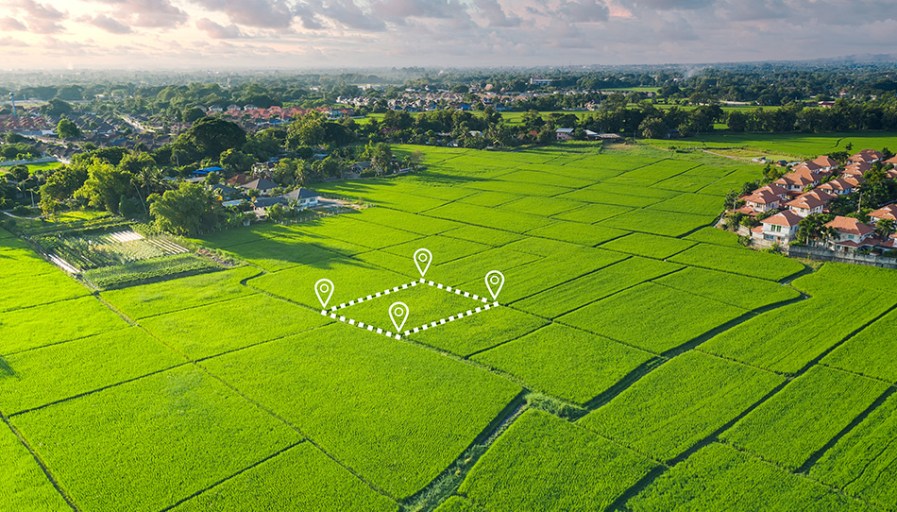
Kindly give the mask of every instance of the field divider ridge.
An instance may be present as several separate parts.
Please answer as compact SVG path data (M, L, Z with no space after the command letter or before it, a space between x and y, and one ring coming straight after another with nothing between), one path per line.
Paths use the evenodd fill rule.
M49 467L27 440L18 428L14 426L4 414L0 412L0 420L16 437L21 444L29 453L54 488L70 508L75 512L80 512L80 509L71 497L60 484Z

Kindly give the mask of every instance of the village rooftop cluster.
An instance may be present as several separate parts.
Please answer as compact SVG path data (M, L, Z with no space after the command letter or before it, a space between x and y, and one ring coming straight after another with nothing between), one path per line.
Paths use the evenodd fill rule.
M897 157L884 160L883 154L877 150L866 149L849 157L844 167L832 157L824 155L812 160L798 163L780 178L740 198L743 205L733 211L759 220L760 224L750 229L750 239L761 246L777 245L786 247L796 240L801 221L812 215L830 213L829 206L838 197L856 193L862 193L866 174L878 163L883 164L886 179L897 180ZM884 220L897 222L897 204L887 204L869 213L867 224L856 218L837 215L823 226L829 234L820 244L835 252L850 253L860 250L892 250L897 248L897 239L893 233L884 236L876 233L875 225Z

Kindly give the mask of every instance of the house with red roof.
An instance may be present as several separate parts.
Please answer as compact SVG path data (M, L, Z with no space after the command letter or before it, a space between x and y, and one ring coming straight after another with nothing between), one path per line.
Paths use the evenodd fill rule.
M818 166L818 168L824 171L834 171L840 167L839 163L827 155L822 155L813 160L812 159L812 163Z
M890 204L874 211L869 214L870 220L874 225L881 220L891 220L897 222L897 204Z
M799 222L804 218L789 210L786 210L775 215L769 217L761 221L761 225L753 231L752 236L770 242L774 242L785 245L791 242L797 234Z
M857 179L837 178L837 179L830 181L819 186L816 190L820 190L832 195L836 196L849 194L854 192L858 185Z
M849 217L836 216L835 219L825 225L832 230L833 234L831 242L836 250L849 251L854 251L863 247L873 247L877 245L874 240L874 227L861 222L857 219Z
M850 164L846 166L842 174L843 175L855 175L862 176L872 168L871 164L864 162L856 162Z
M888 164L897 166L897 156L895 156L891 158L884 161L885 164Z
M781 209L782 205L788 198L788 190L781 186L774 184L759 188L752 193L741 198L745 201L745 209L750 210L742 212L747 214L760 213L764 213L768 211Z
M821 176L804 166L797 170L789 172L774 183L785 188L794 195L798 194L808 187L814 187L819 184Z
M813 214L823 213L826 206L836 197L823 191L815 190L803 194L796 199L785 204L790 211L803 218Z
M850 162L858 163L863 162L871 165L872 164L881 161L883 157L882 153L878 151L870 149L865 149L860 152L856 154L849 157Z

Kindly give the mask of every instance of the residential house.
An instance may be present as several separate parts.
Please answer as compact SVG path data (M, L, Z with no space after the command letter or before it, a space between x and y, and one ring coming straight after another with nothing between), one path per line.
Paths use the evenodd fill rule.
M556 131L556 137L558 141L568 141L573 139L574 129L572 128L558 128Z
M801 217L806 217L812 214L816 214L823 213L825 207L836 197L821 191L815 190L801 195L796 199L791 201L786 204L789 210Z
M826 155L818 157L811 162L818 166L822 171L833 171L839 168L840 166L837 161Z
M876 245L873 240L869 239L873 237L874 232L874 228L854 218L839 216L824 226L833 230L832 244L836 250L853 251L862 247L872 247Z
M855 162L846 166L842 174L847 175L855 175L862 176L872 168L871 164L864 162Z
M244 173L239 173L234 176L228 179L226 183L231 186L240 186L245 184L251 181L251 177Z
M259 178L240 185L240 189L241 188L248 191L251 190L256 190L261 193L265 194L278 187L278 184L269 179L265 178Z
M780 209L782 204L788 199L788 190L781 186L774 184L759 188L749 195L743 197L745 204L745 208L749 210L744 212L749 214L754 213L763 213L772 210Z
M775 215L769 217L761 221L761 226L754 232L757 237L764 240L778 243L786 245L795 237L802 217L789 210L786 210Z
M897 204L890 204L874 211L869 214L870 222L874 224L882 220L891 220L897 222Z
M784 187L794 195L799 195L802 191L808 187L814 187L818 185L821 177L805 166L798 170L789 172L774 183Z
M315 192L307 188L299 188L288 193L282 196L290 203L295 203L297 208L302 209L310 208L318 206L319 202L319 195Z
M865 149L860 152L856 154L849 157L849 161L854 163L858 163L863 162L871 165L872 164L881 161L883 157L882 153L878 151L870 149Z
M884 161L885 164L888 164L897 166L897 156L896 156L894 157L893 157Z
M843 180L853 186L855 190L860 188L865 181L864 177L860 175L848 175L846 176L841 176Z
M832 195L838 196L853 193L858 184L858 180L854 177L849 177L847 178L838 178L821 185L815 190L820 190Z

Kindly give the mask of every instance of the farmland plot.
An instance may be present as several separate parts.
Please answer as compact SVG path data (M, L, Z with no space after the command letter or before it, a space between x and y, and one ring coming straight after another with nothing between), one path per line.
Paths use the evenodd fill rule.
M519 377L532 388L564 399L583 404L605 391L633 370L652 359L653 355L586 332L556 324L552 324L499 347L474 356L474 360Z
M554 219L592 224L633 210L629 207L600 204L589 204L573 210L570 210L559 214L553 215Z
M32 272L18 273L12 275L0 277L4 286L0 288L0 312L86 296L90 293L87 288L49 264L41 262L34 262L33 266L29 266ZM27 289L27 293L22 292Z
M5 509L12 511L66 512L72 510L57 491L31 455L5 423L0 422L0 458L3 462L4 469L0 476L0 495Z
M712 223L716 215L697 215L685 213L670 212L651 209L646 208L632 211L603 221L599 225L623 230L643 232L674 237L681 236Z
M696 268L687 268L682 271L656 280L655 282L669 287L703 296L738 307L750 310L781 302L798 298L801 294L793 288L768 281L732 274Z
M768 460L774 460L792 469L798 468L876 400L888 386L880 382L820 366L810 370L742 419L729 430L722 435L723 439L759 455Z
M448 323L437 328L410 334L410 339L462 356L467 356L507 342L529 333L545 325L546 321L541 318L507 307L492 308L487 314L478 314L466 317L461 321Z
M117 510L125 500L132 510L158 510L176 503L207 487L300 441L302 436L241 398L215 379L193 368L183 367L14 417L12 421L48 464L55 469L60 483L83 511Z
M716 327L743 315L747 311L720 302L652 283L645 283L600 301L588 305L559 318L561 322L601 335L633 345L655 353L662 353L677 347Z
M628 232L599 225L589 225L580 223L563 221L559 221L548 226L528 231L526 235L542 237L568 242L590 247L624 236Z
M153 339L141 329L132 327L74 341L31 350L4 357L6 371L0 371L0 409L8 415L78 395L184 363L184 359Z
M514 307L548 318L554 318L651 279L680 270L683 266L636 257L632 257L616 263L612 262L599 270L559 285L514 303Z
M313 329L331 321L318 313L283 301L256 294L223 302L153 317L141 320L141 325L162 341L194 359L202 358Z
M705 447L654 481L642 492L627 502L627 507L634 512L660 512L708 510L725 510L735 512L754 512L760 510L782 512L801 510L824 512L837 510L859 512L868 509L859 503L833 492L824 486L807 478L784 471L770 464L727 446L714 443Z
M312 445L304 442L232 478L173 509L178 512L221 510L238 510L248 512L264 512L280 510L330 510L366 512L371 511L394 511L399 508L395 502L377 493Z
M580 420L581 425L623 443L660 460L671 460L735 418L785 380L773 374L695 352L689 352L673 359L641 379L613 400Z
M801 271L805 267L799 262L782 256L746 250L713 245L700 244L671 258L672 261L688 265L741 274L748 276L778 281Z
M602 510L607 507L630 486L650 471L654 465L636 454L563 420L539 411L531 410L519 417L478 461L460 487L459 492L488 510Z
M810 475L832 485L842 489L847 493L867 500L886 510L893 510L897 501L897 489L894 485L897 474L894 462L897 457L897 398L892 396L884 404L877 408L861 423L848 433L811 468Z
M870 301L867 294L858 294L848 289L838 297L815 297L761 314L709 340L703 347L707 351L782 373L795 373L844 339L852 333L891 308L897 302L897 298L875 301ZM778 326L772 333L769 328L771 322ZM811 327L825 325L824 329Z
M247 279L260 273L257 268L246 266L219 272L188 277L117 290L103 292L101 296L132 318L138 319L224 301L255 292L251 289L240 284L242 280Z
M505 380L465 364L421 348L340 324L211 359L202 365L298 427L329 453L396 498L409 496L423 487L447 467L520 392L520 388ZM265 372L247 372L245 368L265 368Z
M666 259L695 245L697 243L673 238L641 233L631 233L631 234L608 242L601 245L601 248L633 254L658 259Z
M67 341L126 327L127 323L92 296L56 302L31 308L21 309L5 313L0 318L0 354L7 355L17 352ZM59 321L64 318L64 322Z
M552 221L540 216L516 212L456 203L452 203L425 213L428 216L457 221L478 226L503 230L515 233L521 233L549 225Z
M897 359L893 358L897 351L897 311L893 311L861 331L831 353L822 362L827 365L844 369L891 382L897 383Z

